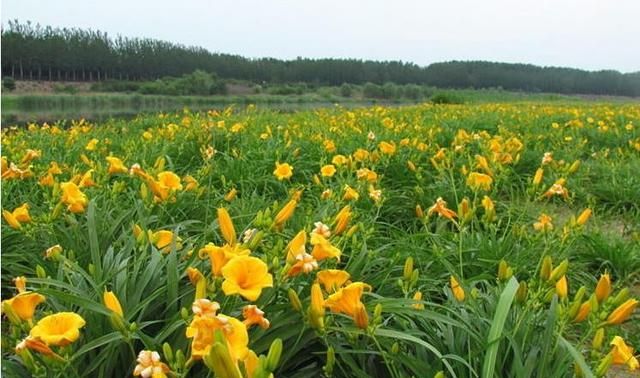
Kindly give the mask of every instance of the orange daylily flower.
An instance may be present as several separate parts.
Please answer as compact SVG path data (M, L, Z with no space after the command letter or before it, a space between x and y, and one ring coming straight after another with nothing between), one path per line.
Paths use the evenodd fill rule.
M263 329L267 329L271 326L269 320L264 317L264 311L260 310L257 306L253 305L245 305L242 311L244 319L243 323L245 324L247 328L255 324L260 326Z
M440 197L438 197L434 205L429 208L427 212L427 216L430 216L436 213L440 216L452 220L457 217L456 212L452 210L447 208L447 203Z

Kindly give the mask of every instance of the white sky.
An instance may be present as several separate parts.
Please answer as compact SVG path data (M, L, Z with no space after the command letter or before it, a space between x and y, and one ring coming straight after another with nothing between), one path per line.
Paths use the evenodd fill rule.
M397 0L393 1L373 0L178 0L2 0L1 15L3 25L10 19L29 20L45 25L90 28L105 31L112 35L150 37L184 44L201 46L213 51L253 57L272 57L290 59L298 57L344 57L381 60L402 60L424 65L445 60L485 60L574 67L592 70L615 69L625 72L640 71L640 0Z

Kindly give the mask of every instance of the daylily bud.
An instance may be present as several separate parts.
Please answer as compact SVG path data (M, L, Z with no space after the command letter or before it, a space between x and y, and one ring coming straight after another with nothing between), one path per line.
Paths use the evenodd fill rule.
M611 313L607 319L607 324L613 325L620 324L630 318L631 315L635 309L638 305L638 300L631 298L633 299L629 299L620 305Z
M457 301L462 302L465 298L465 294L464 290L454 276L450 276L450 286L453 294Z
M424 218L424 213L420 205L418 203L415 208L415 212L417 217L420 218Z
M374 308L374 319L378 319L381 318L381 313L382 315L383 308L382 304L378 303Z
M600 306L599 307L599 303L595 295L596 294L592 294L589 299L590 307L591 311L595 313L596 312L597 312Z
M218 341L214 342L210 349L209 355L204 356L203 360L209 369L213 371L217 377L234 378L241 378L241 374L236 364L233 360L228 349L223 336L217 336L223 332L216 329L216 339L222 338L222 342Z
M552 260L550 256L545 256L543 260L542 265L540 272L540 278L544 280L550 279L549 278L551 273L552 267Z
M403 276L404 280L409 281L413 272L413 264L414 262L412 257L408 257L405 261L403 273Z
M611 283L609 274L605 273L605 274L601 275L596 287L595 292L597 300L601 303L606 300L609 296L611 291Z
M511 278L513 272L509 267L506 261L505 260L501 260L499 264L498 273L498 279L503 282L506 281Z
M173 361L173 352L171 347L169 343L165 342L162 346L164 356L166 360L170 363Z
M605 376L611 365L613 361L613 355L612 353L608 353L600 362L595 372L596 377L601 377Z
M592 210L588 208L581 213L577 219L576 223L581 226L583 226L588 221L592 214Z
M573 162L569 169L569 173L575 173L579 168L581 163L580 160L577 160Z
M414 269L411 276L410 285L412 288L416 284L419 278L419 271L418 269Z
M334 348L330 346L327 350L327 358L324 370L327 376L331 376L332 374L335 363L335 352Z
M180 313L181 317L183 320L187 320L189 317L189 312L186 307L182 307Z
M311 288L311 304L309 310L309 320L312 327L319 330L323 330L324 326L324 299L320 285L319 283L314 283Z
M528 291L528 287L526 282L525 281L521 281L518 288L516 292L516 300L520 303L524 303L527 297Z
M44 268L40 265L37 265L35 271L36 271L36 275L37 277L43 279L41 278L46 278L46 272Z
M348 229L345 236L350 237L357 231L359 227L358 225L355 225Z
M229 245L234 246L237 240L235 229L231 218L229 214L225 208L219 208L217 211L220 230L223 237Z
M300 300L295 290L294 290L290 288L288 291L288 295L290 302L290 303L295 311L301 311L302 307L301 301Z
M533 185L536 186L540 185L541 181L542 182L544 171L542 168L538 168L534 176L533 181Z
M393 346L392 344L391 353L393 354L397 354L399 351L399 346L398 342L394 342Z
M225 201L230 202L234 200L236 198L237 194L237 189L233 188L224 196L224 199Z
M598 350L600 350L602 346L604 339L605 335L605 331L604 328L599 328L596 332L592 341L592 345L593 349Z
M613 298L612 303L613 301L613 305L619 305L621 304L629 298L630 293L629 289L626 287L620 290L617 295Z
M266 361L267 362L266 367L269 372L275 371L277 367L282 353L283 345L281 338L276 338L271 344L268 353Z
M103 295L103 302L106 307L113 312L121 316L123 316L123 311L120 303L116 295L111 291L105 291Z
M250 240L247 246L248 249L253 250L258 247L264 236L264 231L260 230L262 231L257 231Z
M433 378L444 378L446 377L443 371L438 371L434 376Z
M556 293L561 300L566 299L568 295L568 287L567 280L565 275L563 275L556 283Z
M579 309L577 314L573 320L575 322L581 322L585 320L589 314L591 310L591 300L583 302L579 308Z
M568 259L564 259L555 269L554 268L550 274L549 281L554 282L561 278L561 277L565 275L568 269L569 262Z
M178 349L175 354L176 364L176 366L180 367L184 367L185 365L186 359L184 353L181 349Z
M578 313L579 310L583 300L583 298L586 292L586 288L583 286L578 289L578 290L575 295L573 300L567 312L567 315L569 319L574 319Z
M124 320L123 316L117 313L112 311L109 315L109 320L111 324L114 329L126 334L128 329Z

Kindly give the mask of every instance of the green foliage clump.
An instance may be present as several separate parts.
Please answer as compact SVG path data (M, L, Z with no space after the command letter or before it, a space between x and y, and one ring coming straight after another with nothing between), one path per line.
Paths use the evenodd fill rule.
M185 75L179 78L166 78L144 83L138 88L138 92L142 94L182 95L200 95L202 96L226 93L226 86L223 81L219 80L215 74L208 73L201 70L197 70L192 73Z
M440 92L441 93L437 93L430 98L430 101L435 104L460 104L464 102L463 99L455 95L450 93Z
M2 87L5 89L9 91L12 91L16 89L16 85L15 81L12 77L8 76L2 79Z

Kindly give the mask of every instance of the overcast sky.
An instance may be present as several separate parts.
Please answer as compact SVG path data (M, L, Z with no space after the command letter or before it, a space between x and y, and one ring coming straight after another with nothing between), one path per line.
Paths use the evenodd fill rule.
M201 46L213 51L253 57L272 57L290 59L298 57L340 57L411 61L420 65L449 60L485 60L574 67L592 70L615 69L625 72L640 70L640 0L398 0L315 0L178 0L2 0L1 8L3 25L10 19L29 20L46 25L99 29L113 35L149 37L185 44Z

